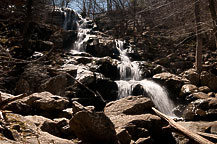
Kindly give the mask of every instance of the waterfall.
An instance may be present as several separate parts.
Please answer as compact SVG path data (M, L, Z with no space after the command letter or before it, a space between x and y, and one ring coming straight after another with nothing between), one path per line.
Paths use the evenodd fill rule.
M138 65L134 62L131 62L128 56L127 55L127 49L124 50L124 42L119 40L114 41L116 42L116 47L120 54L121 62L118 67L120 71L120 74L121 80L140 80L140 74Z
M116 40L116 46L120 54L121 63L118 66L120 73L120 80L116 82L118 86L119 89L118 94L119 98L122 98L128 96L132 94L132 91L137 84L140 84L151 99L157 108L162 112L170 116L175 116L175 115L172 111L175 107L174 102L169 99L167 90L166 89L155 82L147 79L142 80L138 64L135 62L131 62L129 57L127 55L127 49L124 49L124 42L119 40Z
M117 83L119 90L118 94L119 98L127 97L128 96L132 94L132 91L134 87L138 84L140 84L151 99L157 108L162 112L170 116L175 116L172 111L175 106L174 106L173 102L169 99L168 94L168 93L165 88L153 81L145 79L143 81L140 72L139 65L134 61L133 63L127 55L127 49L124 48L124 42L119 40L115 40L116 48L119 51L120 55L120 62L118 66L120 73L120 80L114 82L116 82ZM91 38L95 36L90 34L92 30L88 28L88 24L92 21L88 21L87 19L84 19L78 14L80 21L77 22L78 26L77 31L78 29L78 38L74 45L73 49L79 51L85 51L87 41Z

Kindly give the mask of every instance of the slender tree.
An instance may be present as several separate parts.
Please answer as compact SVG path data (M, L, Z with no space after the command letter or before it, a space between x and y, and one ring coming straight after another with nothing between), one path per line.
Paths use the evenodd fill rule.
M216 13L215 4L214 0L208 0L209 2L209 7L212 19L213 23L213 31L215 38L216 46L216 50L217 48L217 17Z
M200 12L201 14L200 9L200 2L199 0L195 0L195 15L196 31L196 40L197 38L196 45L196 62L195 67L196 65L196 70L199 74L201 72L202 68L202 38L201 31L202 27L201 29Z

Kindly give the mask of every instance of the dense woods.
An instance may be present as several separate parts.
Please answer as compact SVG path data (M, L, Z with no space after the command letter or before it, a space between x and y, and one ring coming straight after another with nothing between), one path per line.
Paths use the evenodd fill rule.
M47 143L74 144L91 143L118 144L169 143L173 144L208 143L217 143L217 137L217 14L217 0L211 0L36 0L0 0L0 143Z

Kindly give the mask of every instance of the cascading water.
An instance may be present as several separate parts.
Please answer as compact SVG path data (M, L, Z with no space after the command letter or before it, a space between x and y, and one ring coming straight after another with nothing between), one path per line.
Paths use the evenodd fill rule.
M116 41L116 46L120 54L121 62L118 67L119 67L120 73L120 79L122 80L116 81L119 89L118 95L120 99L121 98L131 95L132 93L133 88L138 84L142 85L145 91L152 100L156 107L162 112L170 116L175 116L175 114L171 111L173 110L175 106L173 102L169 99L168 94L168 93L164 87L162 87L158 84L153 81L145 79L146 80L140 80L142 79L140 73L138 64L135 62L131 62L127 54L126 50L123 49L124 42L117 40Z
M130 58L127 55L127 49L124 49L124 42L119 40L115 40L117 50L119 51L121 60L119 65L118 66L118 67L120 71L120 80L116 82L118 86L119 90L118 94L119 98L127 97L128 96L132 94L132 91L134 87L138 84L142 85L144 90L149 96L152 100L156 107L162 112L170 116L175 116L172 111L174 107L174 106L173 102L169 99L168 94L165 88L162 87L158 84L153 81L149 80L146 79L142 80L140 73L139 65L135 62L131 62ZM90 34L92 29L88 28L88 20L84 19L78 14L77 14L80 20L77 24L78 28L77 27L78 33L78 38L74 45L73 49L79 51L85 51L86 42L92 37L96 37L95 36Z

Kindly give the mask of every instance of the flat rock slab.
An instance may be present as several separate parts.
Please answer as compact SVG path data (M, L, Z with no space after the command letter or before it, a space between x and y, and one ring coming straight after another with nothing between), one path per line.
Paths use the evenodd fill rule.
M148 98L143 96L129 96L124 98L123 98L116 101L113 101L107 104L104 110L105 114L110 117L115 116L122 114L131 115L136 115L148 113L152 111L151 109L154 105L152 101Z

